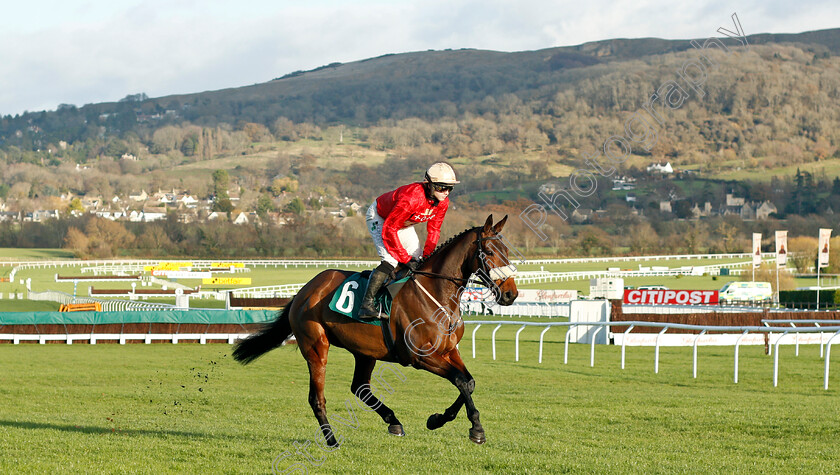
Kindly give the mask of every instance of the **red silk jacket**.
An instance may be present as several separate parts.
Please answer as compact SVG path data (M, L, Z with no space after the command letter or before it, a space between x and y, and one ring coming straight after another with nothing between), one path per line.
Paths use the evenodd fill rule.
M439 239L441 226L449 204L448 197L434 206L435 200L426 198L423 183L417 182L402 186L377 198L377 213L385 220L382 230L382 235L385 246L389 253L401 263L407 263L411 258L403 247L397 235L398 230L427 221L427 236L422 256L427 257L435 248Z

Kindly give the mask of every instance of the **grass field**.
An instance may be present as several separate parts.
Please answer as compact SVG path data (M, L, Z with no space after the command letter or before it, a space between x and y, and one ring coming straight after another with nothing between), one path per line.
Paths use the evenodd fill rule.
M0 262L5 261L49 260L72 259L75 257L72 252L62 249L44 248L46 249L32 248L0 248Z
M429 413L440 412L454 400L457 392L449 383L427 373L402 367L405 379L386 377L395 392L382 396L405 425L406 438L391 437L378 416L355 407L357 429L337 424L339 415L351 420L347 407L353 359L346 351L333 347L327 372L327 407L336 431L345 441L339 450L327 454L313 445L308 448L321 466L308 465L312 473L630 473L835 472L840 458L836 446L840 408L840 355L834 352L831 390L822 390L822 364L817 347L803 347L797 359L790 347L782 348L779 387L772 387L772 361L759 346L742 348L740 384L732 383L732 348L700 347L699 378L691 378L691 348L662 348L659 374L653 374L653 348L627 348L627 369L619 370L619 347L596 347L596 367L589 367L589 345L572 345L569 366L562 365L562 331L549 331L543 364L537 364L538 329L528 328L522 333L521 362L514 362L514 328L504 328L497 333L498 360L492 361L488 331L479 331L478 359L472 360L469 337L461 342L461 351L478 384L474 395L489 441L478 447L466 438L469 425L464 415L433 433L424 428ZM294 448L314 440L318 427L307 403L308 379L305 363L293 346L276 350L246 368L231 361L229 345L153 345L0 345L0 395L0 472L268 473L276 457L287 451L294 456L278 464L278 471L306 460Z
M816 162L795 164L767 169L761 168L756 168L739 170L731 169L712 174L708 177L712 179L735 180L769 181L774 177L785 177L795 175L797 169L810 173L816 176L825 175L829 177L840 175L840 160L834 159L828 159ZM733 169L737 166L735 163L730 163Z

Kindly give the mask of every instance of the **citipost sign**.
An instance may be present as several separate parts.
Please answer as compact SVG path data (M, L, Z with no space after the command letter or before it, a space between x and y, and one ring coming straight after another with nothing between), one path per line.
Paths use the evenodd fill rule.
M718 304L719 300L719 292L715 290L645 290L625 289L624 294L623 303L628 304L653 304L676 305L703 304Z

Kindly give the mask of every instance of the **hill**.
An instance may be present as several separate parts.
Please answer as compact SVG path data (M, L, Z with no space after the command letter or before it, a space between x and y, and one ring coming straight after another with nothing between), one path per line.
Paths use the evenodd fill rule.
M575 46L511 53L467 49L396 54L291 73L266 83L218 91L155 98L133 93L120 102L73 106L0 118L0 205L19 216L38 209L80 210L88 205L71 203L73 196L130 210L142 205L127 199L132 192L177 189L207 201L224 187L214 181L215 171L227 170L239 210L313 212L351 201L365 203L394 184L416 179L432 161L450 160L464 177L452 200L463 214L477 215L496 205L499 213L518 212L534 200L543 185L567 186L572 171L590 168L585 155L600 151L606 138L626 134L626 121L645 108L654 93L677 78L681 67L700 56L688 40L613 39ZM609 236L626 240L619 247L639 250L642 243L629 243L626 228L673 237L652 246L682 248L683 229L658 223L688 216L693 205L722 209L729 193L748 202L773 202L777 217L801 216L800 233L829 222L831 210L840 210L840 182L832 181L840 164L840 28L799 34L749 35L749 50L728 42L730 52L706 51L702 92L683 83L685 97L672 107L659 109L655 144L647 149L635 143L613 173L600 178L596 192L580 203L588 212L582 222L596 229L583 232L555 222L551 252L556 252L570 231L586 253L607 251ZM52 232L0 227L0 240L10 246L25 244L48 247L65 238L67 223ZM668 161L684 180L663 179L644 171L650 163ZM613 192L611 179L620 175L639 179L637 193ZM205 239L179 228L172 222L166 231L173 242ZM711 247L727 227L714 223L698 235ZM803 217L822 212L825 221ZM452 226L467 226L472 218L464 218ZM149 234L150 247L159 235Z

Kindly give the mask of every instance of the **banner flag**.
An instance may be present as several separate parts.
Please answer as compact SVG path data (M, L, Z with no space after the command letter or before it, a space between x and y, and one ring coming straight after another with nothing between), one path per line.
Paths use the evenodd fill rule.
M829 242L832 230L833 229L829 229L821 228L819 231L819 242L818 265L821 268L829 266Z
M753 255L753 268L759 267L761 263L761 240L762 236L761 233L753 233L752 253Z
M787 230L784 231L775 231L776 251L776 260L777 268L786 268L787 252Z

